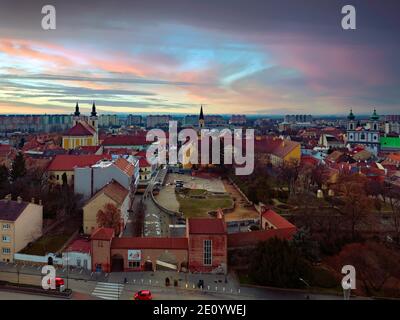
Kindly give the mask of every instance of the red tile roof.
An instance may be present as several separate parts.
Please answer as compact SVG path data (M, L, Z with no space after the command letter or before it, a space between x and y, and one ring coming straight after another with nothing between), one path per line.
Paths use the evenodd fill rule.
M64 135L67 136L90 136L95 134L95 129L89 125L88 124L84 124L80 122L78 123L67 131Z
M255 147L255 152L260 153L264 153L273 154L281 158L283 158L290 152L296 148L300 146L300 143L293 141L285 139L275 138L271 138L267 137L260 140L255 140L254 149Z
M76 239L67 247L65 251L68 252L77 252L90 253L91 247L90 241L89 241L85 239Z
M129 193L129 191L115 180L112 180L111 182L106 185L95 194L92 198L88 200L88 203L92 201L100 195L103 194L107 195L109 198L113 200L120 206L122 205Z
M101 143L105 146L132 146L147 145L152 143L147 141L146 140L146 136L135 136L121 135L119 136L113 136L105 138L103 142Z
M114 229L101 227L101 228L96 229L93 233L91 237L91 240L106 240L110 241L114 236Z
M272 210L270 209L263 213L262 212L262 217L267 220L267 221L273 225L278 229L289 228L296 228L296 227L284 218Z
M75 167L84 167L91 166L95 164L99 161L105 159L110 160L112 156L104 154L105 155L57 155L52 161L47 169L49 171L73 171Z
M188 219L189 233L190 234L225 234L226 232L226 227L224 222L222 219L210 218L191 218L193 219Z
M151 166L145 157L141 157L139 160L139 167L141 168L145 167L149 167Z
M119 249L166 249L173 250L171 249L180 250L187 250L188 246L188 238L163 238L141 237L133 237L131 238L114 238L112 241L111 248L114 249L118 248Z
M87 153L94 154L99 150L100 146L83 146L79 147L79 150L81 150Z
M134 175L134 165L125 159L123 158L118 158L114 163L114 165L130 177Z

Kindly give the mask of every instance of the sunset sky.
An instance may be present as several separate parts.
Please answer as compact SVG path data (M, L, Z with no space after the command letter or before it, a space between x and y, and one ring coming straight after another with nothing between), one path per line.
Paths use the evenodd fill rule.
M289 113L344 114L352 107L356 113L370 113L375 106L379 114L400 113L400 1L283 0L235 0L83 1L36 1L0 0L0 113L71 113L77 100L86 112L94 99L101 113L198 113L200 103L204 104L206 113L285 114ZM357 9L357 30L344 31L341 27L341 6L352 3ZM44 4L53 4L57 11L57 30L46 31L41 28L41 9Z

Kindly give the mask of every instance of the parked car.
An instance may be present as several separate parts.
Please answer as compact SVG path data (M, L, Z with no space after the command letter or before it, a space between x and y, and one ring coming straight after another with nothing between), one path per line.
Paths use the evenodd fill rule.
M152 295L150 290L143 290L136 292L134 295L134 300L152 300Z
M61 277L57 277L55 278L56 286L56 290L64 291L64 279L60 278ZM50 278L47 283L48 283L48 285L52 284L50 282Z

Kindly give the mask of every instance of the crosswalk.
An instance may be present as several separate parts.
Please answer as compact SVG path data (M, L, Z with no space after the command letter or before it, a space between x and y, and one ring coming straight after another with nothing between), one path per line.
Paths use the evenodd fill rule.
M110 300L118 300L121 296L124 286L123 284L115 283L102 282L98 282L93 292L92 291L92 295L103 299Z

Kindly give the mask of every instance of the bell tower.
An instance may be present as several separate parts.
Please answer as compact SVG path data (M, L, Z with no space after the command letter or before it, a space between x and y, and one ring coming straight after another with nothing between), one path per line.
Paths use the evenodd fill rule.
M78 122L79 124L80 118L81 120L80 115L80 111L78 101L76 104L75 111L73 115L73 126L75 126Z
M98 118L95 103L93 100L91 115L90 113L89 122L90 126L92 126L95 130L96 134L95 135L95 139L94 144L97 145L98 145Z
M199 118L199 129L203 129L205 126L205 121L203 112L203 108L201 104L201 106Z

